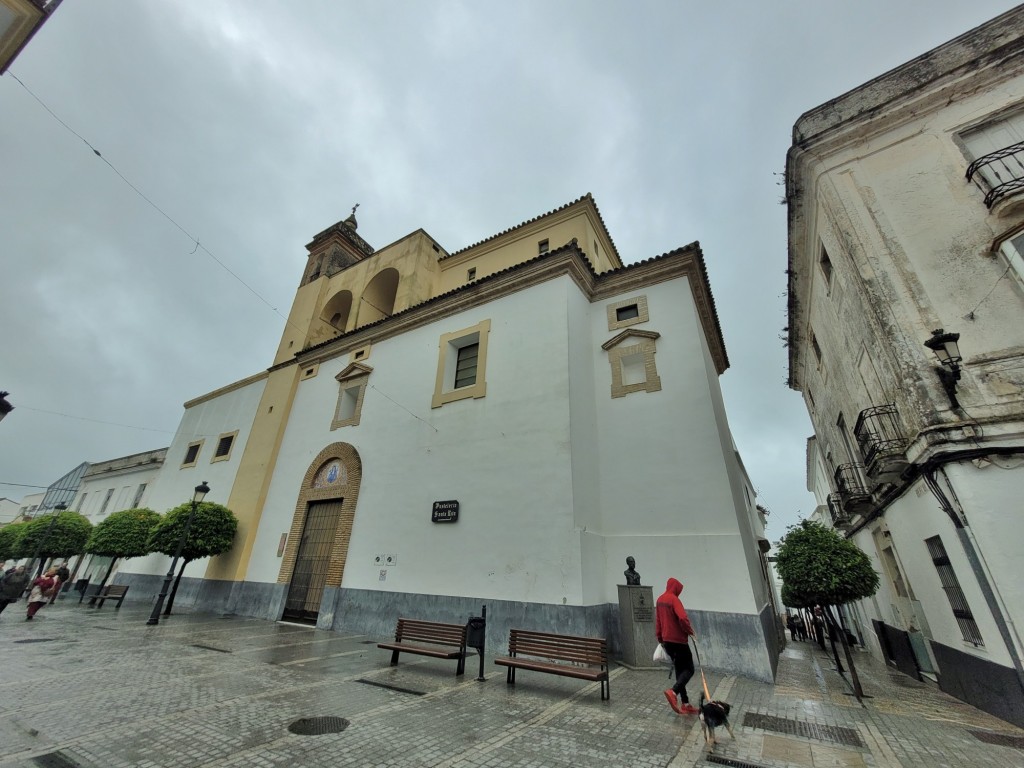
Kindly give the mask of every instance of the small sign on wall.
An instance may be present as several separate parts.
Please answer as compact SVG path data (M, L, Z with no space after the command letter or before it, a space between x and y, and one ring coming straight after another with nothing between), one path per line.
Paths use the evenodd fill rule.
M458 500L450 500L448 501L434 501L432 511L432 522L437 523L453 523L458 520L459 504Z
M282 532L277 552L277 557L282 557L285 550L288 534Z

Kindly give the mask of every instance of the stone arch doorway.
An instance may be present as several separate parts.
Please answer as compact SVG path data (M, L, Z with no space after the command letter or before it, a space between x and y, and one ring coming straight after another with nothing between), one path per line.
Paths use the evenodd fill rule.
M317 621L325 588L340 587L350 542L361 475L361 460L355 448L346 443L335 443L322 450L311 463L303 479L279 574L278 583L289 584L283 618L313 623Z

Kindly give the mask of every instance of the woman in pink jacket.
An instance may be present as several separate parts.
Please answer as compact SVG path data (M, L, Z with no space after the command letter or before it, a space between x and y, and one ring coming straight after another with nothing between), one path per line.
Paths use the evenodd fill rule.
M674 685L670 689L664 690L664 694L673 710L680 714L696 714L699 710L689 703L685 686L695 672L692 654L688 644L689 636L696 636L679 596L684 586L676 578L668 578L666 590L656 601L655 624L656 637L673 661L676 678Z

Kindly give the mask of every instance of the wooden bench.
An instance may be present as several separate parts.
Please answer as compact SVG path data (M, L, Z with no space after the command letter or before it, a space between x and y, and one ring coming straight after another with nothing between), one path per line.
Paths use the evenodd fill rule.
M119 609L124 600L129 588L127 585L108 585L101 590L94 598L96 608L100 608L106 599L117 600L116 609Z
M377 647L392 651L391 666L397 665L400 653L410 653L444 659L457 659L456 676L464 674L466 653L466 625L444 623L413 619L399 618L397 623L394 643L379 643Z
M581 637L516 629L510 629L509 644L509 656L495 658L494 664L508 667L507 683L514 686L516 669L522 669L587 680L601 683L602 700L608 700L610 696L609 665L606 638Z

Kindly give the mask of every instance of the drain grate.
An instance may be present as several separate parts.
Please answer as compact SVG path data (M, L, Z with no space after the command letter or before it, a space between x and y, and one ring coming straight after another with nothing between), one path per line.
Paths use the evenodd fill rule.
M55 638L30 638L28 639L14 640L13 643L23 644L32 643L50 642L55 640Z
M425 692L415 690L389 684L377 681L366 679L357 679L356 682L408 694L420 696L425 695Z
M855 730L837 726L829 726L748 712L744 714L743 725L749 727L824 741L828 741L844 745L863 748L864 744Z
M219 648L202 644L191 644L191 648L192 647L224 653L231 653L231 651L226 649Z
M319 735L343 732L349 725L348 719L335 716L320 716L322 717L303 718L291 723L288 727L289 732L299 735Z
M73 759L69 756L62 752L57 751L32 758L31 762L39 768L83 768L83 764Z
M1008 734L989 731L977 730L969 730L968 732L980 741L994 745L1005 746L1014 748L1024 750L1024 737Z
M720 765L730 766L733 768L765 768L765 766L747 761L713 754L709 754L704 758L705 762Z

